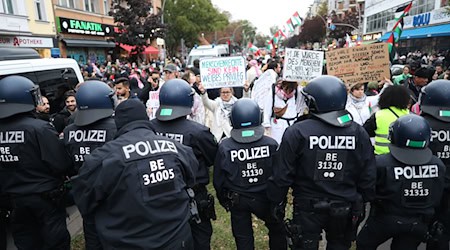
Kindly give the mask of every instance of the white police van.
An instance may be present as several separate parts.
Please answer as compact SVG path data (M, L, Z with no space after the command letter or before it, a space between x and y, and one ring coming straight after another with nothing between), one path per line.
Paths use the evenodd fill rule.
M222 57L226 57L230 55L229 50L229 46L226 44L220 44L216 45L212 44L213 45L203 45L194 47L190 52L187 59L187 63L188 67L192 67L193 65L193 61L196 59L207 58Z
M84 81L78 64L74 59L60 58L40 58L39 54L34 49L16 48L0 48L0 79L10 75L20 75L28 78L40 86L41 93L49 99L50 103L63 95L65 91L73 89L79 83Z

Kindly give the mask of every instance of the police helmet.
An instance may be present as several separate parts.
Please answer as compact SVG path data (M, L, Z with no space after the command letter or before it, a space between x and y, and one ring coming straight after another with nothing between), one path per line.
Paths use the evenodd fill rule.
M38 105L42 102L39 87L26 77L13 75L15 76L8 76L0 80L0 119L6 118L16 114L28 112L32 111Z
M243 143L248 143L256 141L263 137L264 133L264 127L261 125L262 121L262 113L257 103L253 100L246 98L242 98L235 102L232 108L230 117L232 126L231 135L232 139L238 142Z
M434 117L439 120L446 122L450 122L450 80L436 80L421 89L420 106L423 113L426 113Z
M186 81L179 79L171 79L163 84L160 90L159 97L160 105L156 113L156 117L158 120L165 121L174 120L174 119L188 115L191 113L191 109L194 101L193 97L195 92L189 85Z
M347 102L347 91L343 82L338 78L334 76L325 75L317 77L309 82L307 86L303 88L302 93L305 97L310 113L314 116L325 122L334 126L343 127L347 126L351 124L352 118L348 111L344 110Z
M399 161L405 164L416 165L425 164L431 160L432 154L431 150L428 147L431 135L431 129L429 124L423 117L413 114L409 114L399 118L390 125L389 134L389 138L390 142L389 147L392 156Z
M85 126L93 123L101 119L109 117L113 114L114 106L114 102L112 98L114 92L106 83L96 80L89 80L81 84L76 94L77 114L74 120L75 125L80 126Z

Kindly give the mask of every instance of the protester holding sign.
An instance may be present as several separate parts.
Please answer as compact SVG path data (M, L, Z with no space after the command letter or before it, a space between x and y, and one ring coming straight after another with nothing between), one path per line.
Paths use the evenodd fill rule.
M211 120L212 120L210 129L212 134L214 135L217 141L224 137L230 137L230 134L232 127L230 123L229 117L233 104L238 100L233 94L233 88L227 87L220 88L220 96L214 100L210 100L207 93L203 83L199 83L198 87L201 93L201 98L204 106L213 113ZM246 82L244 86L244 97L249 97L249 84Z
M285 130L296 121L297 117L302 115L306 106L303 95L301 93L302 87L297 85L299 84L294 81L287 81L283 80L276 83L278 84L272 85L270 98L265 98L263 106L263 125L266 130L266 134L270 136L280 143Z

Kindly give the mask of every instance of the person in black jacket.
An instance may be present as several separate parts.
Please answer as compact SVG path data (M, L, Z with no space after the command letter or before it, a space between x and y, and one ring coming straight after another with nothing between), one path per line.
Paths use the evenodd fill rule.
M65 196L63 185L64 177L72 167L72 163L56 133L49 123L35 118L32 113L36 106L41 100L39 87L30 80L21 76L9 76L0 80L0 190L2 194L8 194L11 198L14 209L12 220L12 232L15 244L18 249L70 249L70 236L66 226L66 212L61 199Z
M194 242L195 250L210 249L211 238L213 231L210 219L216 220L214 204L214 197L207 192L206 186L209 182L209 169L213 165L215 156L217 151L217 143L214 137L207 127L185 118L191 113L194 91L185 80L177 79L173 79L164 83L160 91L160 106L156 114L156 118L150 122L153 129L157 134L170 138L192 148L199 165L198 171L195 173L197 185L193 187L201 221L190 221Z
M73 124L67 126L64 130L64 143L68 152L71 155L74 167L73 175L77 174L87 155L91 154L96 148L100 147L109 141L113 139L116 133L116 125L112 117L114 105L112 98L114 91L103 82L95 80L91 80L83 83L78 90L76 96L77 107L78 111ZM85 246L86 250L91 250L102 249L95 227L95 223L93 215L85 215L83 218L83 229L85 241Z
M177 142L155 134L152 130L143 104L138 99L131 99L123 102L116 107L114 119L118 130L115 139L98 148L85 158L85 162L80 169L79 175L72 178L75 201L82 215L94 214L98 234L104 249L193 249L192 238L189 222L191 216L190 211L190 202L193 196L188 187L195 186L195 178L194 174L198 168L198 162L193 154L192 149Z
M225 139L220 143L214 166L214 186L219 200L222 206L231 213L231 220L233 235L236 242L237 249L254 249L254 242L252 222L252 214L263 220L269 231L269 249L286 249L287 245L283 222L277 220L271 214L269 199L266 194L267 178L272 175L272 168L277 163L278 155L277 151L278 143L273 139L264 135L264 129L261 124L262 120L262 115L258 105L255 101L246 98L236 101L231 111L231 120L233 127L230 138Z
M68 90L64 95L64 98L65 106L62 110L57 113L52 117L50 119L56 130L59 134L63 132L64 128L72 122L71 118L70 118L76 111L76 106L77 108L75 96L76 92L72 90Z
M376 156L377 174L376 197L371 204L371 213L365 225L358 235L357 244L357 249L366 250L375 250L380 245L392 237L391 249L401 249L408 250L417 249L420 243L426 240L429 224L441 199L444 186L449 182L445 178L446 167L441 160L432 154L431 150L428 148L431 135L431 129L427 121L422 117L415 115L407 115L399 118L391 125L389 136L391 143L389 144L390 152L386 154Z
M280 161L274 165L273 176L268 179L268 196L274 205L273 213L282 219L284 215L284 202L289 186L293 189L294 204L293 221L289 223L292 227L287 232L293 242L293 249L317 249L323 228L326 233L327 249L349 249L355 237L358 223L363 217L364 208L363 203L371 201L375 194L376 171L373 150L368 134L361 126L351 120L351 116L345 109L347 98L346 88L341 80L333 76L321 76L314 79L303 89L302 93L305 97L310 111L310 118L296 123L287 129L283 136L279 150Z

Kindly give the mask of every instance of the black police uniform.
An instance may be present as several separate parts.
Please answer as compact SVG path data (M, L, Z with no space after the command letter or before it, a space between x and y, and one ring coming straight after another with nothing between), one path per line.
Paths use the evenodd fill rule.
M377 173L376 199L371 205L371 215L358 236L357 244L358 248L366 250L375 249L384 242L393 237L391 249L417 249L418 245L424 240L427 232L427 227L434 213L434 208L439 203L444 185L445 168L441 161L435 156L426 164L418 165L409 165L399 162L390 154L376 155Z
M64 194L61 190L65 175L72 166L70 158L64 149L64 145L58 138L55 130L46 122L34 118L31 113L26 114L19 114L0 120L0 147L1 179L7 180L2 185L2 190L11 195L14 209L12 221L12 226L14 241L18 249L70 249L70 236L66 227L66 211L61 201Z
M429 147L433 153L435 155L440 158L446 167L446 173L447 179L450 174L450 123L439 120L430 115L422 113L422 115L429 123L432 130L430 146ZM432 239L427 242L427 250L442 250L449 249L450 233L450 187L446 185L445 191L441 200L441 203L436 212L436 220L442 223L443 228L440 229L436 228L433 230L443 230L440 232L433 232Z
M116 107L115 119L118 131L114 140L107 143L87 156L78 176L72 178L75 201L82 215L95 213L95 220L100 239L105 249L192 249L192 237L188 222L190 218L189 204L191 199L186 191L187 186L193 186L195 181L194 173L198 167L198 163L190 148L161 136L155 135L150 126L144 105L137 100L126 100ZM144 116L137 119L133 118L137 116Z
M234 139L230 138L225 139L219 144L219 148L214 166L214 176L213 180L219 201L225 208L231 212L231 219L233 235L236 241L237 249L254 249L254 243L252 221L252 213L265 222L265 224L269 230L269 243L270 249L287 249L286 237L283 223L276 220L271 216L270 207L270 203L266 194L266 180L272 173L272 166L276 164L278 143L268 136L264 136L257 141L250 143L238 143Z
M286 130L279 149L280 159L279 167L270 180L269 191L269 198L276 203L282 202L286 194L288 187L292 187L294 199L294 212L293 223L302 227L302 233L303 249L317 249L322 229L326 231L328 249L349 249L351 240L354 236L356 225L352 225L352 217L358 216L362 209L361 198L365 202L370 201L374 196L375 173L373 149L368 136L362 127L352 121L347 127L335 127L313 117L297 123Z
M107 142L113 139L117 130L115 123L113 118L105 118L94 123L86 126L78 126L74 124L71 124L64 129L64 143L68 152L71 155L73 163L74 163L75 173L77 173L84 162L84 158L91 153L97 148L100 147Z
M84 161L85 157L93 152L96 148L100 147L107 142L112 140L116 133L116 126L113 118L106 118L89 125L80 127L74 124L70 125L64 129L64 143L67 150L71 156L74 164L74 170L71 175L77 174ZM83 218L83 229L85 240L86 250L96 249L102 249L100 241L97 234L93 215L85 215Z
M153 130L158 134L175 140L187 146L191 147L199 164L198 170L195 174L197 184L193 187L201 221L198 225L195 221L191 221L191 227L194 240L195 249L210 249L210 244L212 233L212 227L210 219L215 219L214 203L214 199L212 195L208 194L206 186L209 182L209 167L213 165L217 150L217 142L207 127L183 117L169 121L161 121L154 119L150 122Z

